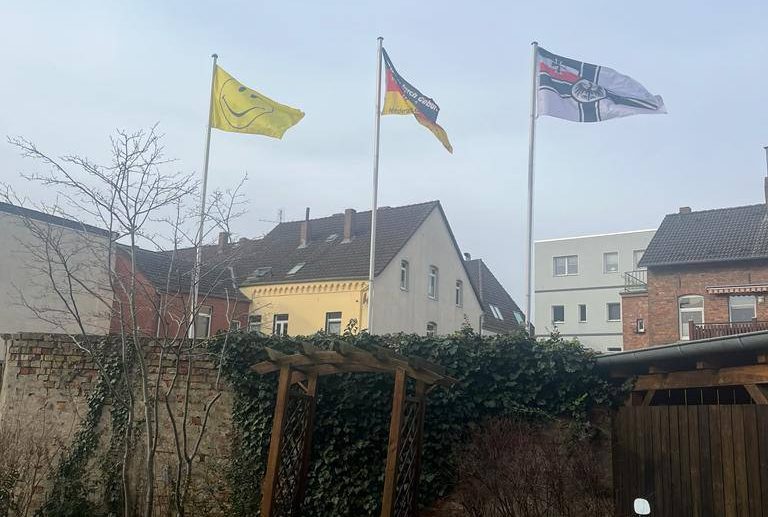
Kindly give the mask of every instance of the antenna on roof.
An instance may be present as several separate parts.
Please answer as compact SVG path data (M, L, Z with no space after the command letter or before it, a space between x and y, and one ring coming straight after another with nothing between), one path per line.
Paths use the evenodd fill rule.
M277 212L277 219L279 223L283 223L284 221L284 210L283 208L279 208Z
M768 178L768 146L764 146L764 148L766 155L766 165L767 169L766 171L766 175Z

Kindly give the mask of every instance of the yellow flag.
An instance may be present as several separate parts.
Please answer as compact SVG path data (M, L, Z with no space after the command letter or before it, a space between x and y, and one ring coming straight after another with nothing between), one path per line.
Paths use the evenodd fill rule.
M276 102L256 91L245 86L230 75L220 67L216 66L213 84L211 104L211 123L213 127L230 132L257 134L278 138L282 138L285 131L300 121L305 116L302 111Z

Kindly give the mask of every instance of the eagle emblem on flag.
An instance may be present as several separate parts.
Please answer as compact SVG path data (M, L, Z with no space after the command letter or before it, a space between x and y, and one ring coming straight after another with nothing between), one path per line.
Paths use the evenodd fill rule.
M662 98L649 92L637 81L610 68L587 63L556 55L538 47L537 64L538 83L537 114L551 116L579 122L597 122L613 118L645 113L650 114L667 113Z

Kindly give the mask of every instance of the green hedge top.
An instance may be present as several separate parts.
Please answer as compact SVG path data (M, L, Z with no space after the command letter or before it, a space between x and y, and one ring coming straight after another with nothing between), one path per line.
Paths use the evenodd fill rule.
M287 353L298 352L300 342L309 342L321 349L330 349L338 339L356 345L373 344L389 348L406 356L418 356L445 366L460 383L450 388L437 388L430 393L427 403L419 500L425 504L446 493L455 479L455 456L472 430L489 417L520 416L538 418L566 418L586 425L591 411L599 406L615 406L623 397L622 390L612 385L597 372L593 353L572 342L555 337L538 342L524 334L482 337L469 331L445 337L425 337L413 335L372 336L365 333L340 337L321 334L304 338L281 338L247 334L229 335L224 369L235 391L234 410L235 438L231 476L234 514L257 515L269 440L277 379L275 375L260 376L248 370L251 365L266 359L265 346ZM366 373L322 376L318 386L317 407L308 490L302 515L325 516L360 516L377 514L382 491L393 383L391 375ZM224 342L221 338L212 344L217 348Z

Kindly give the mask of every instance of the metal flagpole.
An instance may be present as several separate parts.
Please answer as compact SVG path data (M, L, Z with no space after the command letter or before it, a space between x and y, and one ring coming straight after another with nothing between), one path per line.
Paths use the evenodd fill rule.
M211 57L213 58L211 89L211 95L209 101L209 114L206 139L201 195L200 218L198 231L196 237L196 251L195 262L193 272L193 283L192 288L193 294L191 302L190 325L189 335L192 339L196 338L195 317L199 292L199 286L201 274L202 258L202 243L204 236L204 228L206 209L207 181L208 177L209 158L212 123L213 101L213 91L216 73L218 55L214 53Z
M368 321L367 325L369 333L373 333L373 325L372 310L374 295L375 259L378 184L379 153L380 143L381 99L382 54L383 42L383 37L378 37L377 62L376 100L374 154L373 175L372 203L371 220L371 237L370 250L368 304L367 317Z
M534 41L532 44L533 58L532 67L532 83L530 116L529 137L528 170L528 205L527 236L526 240L527 250L526 266L525 270L527 290L526 291L526 310L527 328L531 335L533 326L531 318L533 298L532 272L533 246L533 215L534 193L534 172L535 138L537 111L538 42Z

